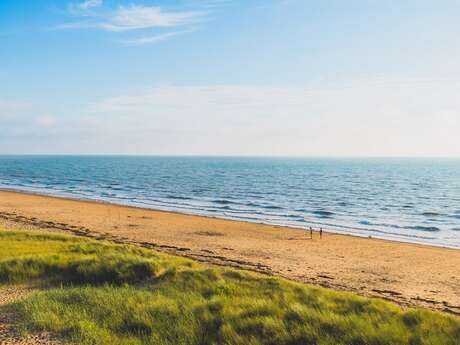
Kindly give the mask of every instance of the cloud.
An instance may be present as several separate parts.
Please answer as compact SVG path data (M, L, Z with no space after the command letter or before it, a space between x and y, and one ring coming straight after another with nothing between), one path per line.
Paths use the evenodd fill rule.
M195 31L191 29L191 25L195 25L204 21L209 16L210 11L222 6L228 1L222 0L218 0L204 1L199 4L194 6L196 10L168 10L158 6L149 6L132 4L128 6L120 6L116 8L102 8L103 4L103 0L88 0L77 4L73 3L68 6L69 14L80 19L59 25L53 28L55 30L66 30L89 29L100 30L109 32L120 33L143 30L151 34L135 38L123 39L119 40L124 46L138 46L162 42L177 35ZM186 27L181 31L170 31L178 27ZM160 33L156 32L152 32L152 30L161 30Z
M193 24L204 18L209 13L206 11L166 11L157 6L144 6L132 5L128 7L121 6L114 11L104 15L99 15L91 20L66 23L58 26L57 29L97 29L114 32L120 32L144 29L161 28L169 28Z
M120 42L124 44L124 45L131 46L139 46L143 45L156 44L164 41L175 36L190 32L190 30L186 31L183 31L171 32L163 34L156 35L138 38L129 40L124 40Z
M82 2L76 3L70 3L68 6L68 12L73 16L91 17L94 13L93 11L103 6L103 0L87 0Z
M57 119L53 116L47 115L44 115L40 116L35 119L35 123L41 127L47 127L47 128L55 126L57 123Z
M66 110L65 115L46 119L47 114L60 115L53 109L34 109L18 110L13 117L0 119L0 143L9 144L12 148L24 147L24 152L85 153L168 154L263 155L338 156L460 156L460 100L457 96L460 91L460 83L452 80L397 80L381 79L335 84L320 82L303 86L219 85L186 86L164 85L152 87L141 92L105 98L85 107ZM47 140L32 139L38 134L48 134ZM37 123L42 125L37 132Z
M302 155L373 156L421 156L460 156L460 138L456 133L460 132L460 101L457 96L460 91L460 83L453 82L422 80L372 80L351 82L347 84L278 87L225 85L191 86L158 86L137 94L112 97L93 104L89 112L96 118L110 118L111 126L110 131L126 138L135 137L137 147L142 147L141 153L194 154Z
M228 112L232 113L236 110L246 109L251 111L257 110L258 114L261 110L265 111L274 107L280 106L287 107L293 107L301 105L305 103L305 99L308 89L299 87L269 87L222 85L212 85L208 86L160 86L156 87L137 95L132 95L120 96L106 99L94 105L92 111L102 111L106 112L110 111L123 112L153 110L166 107L170 110L198 111L207 109L220 110L216 113Z
M112 17L105 23L99 23L95 25L102 29L112 31L122 31L152 28L157 28L174 27L192 23L206 15L208 13L201 11L166 12L159 7L132 6L128 7L120 7Z
M26 102L16 101L5 101L0 99L0 120L2 119L11 118L15 116L16 114L26 110L30 108L30 104Z
M87 0L77 5L82 9L85 10L92 8L99 7L103 5L103 0Z

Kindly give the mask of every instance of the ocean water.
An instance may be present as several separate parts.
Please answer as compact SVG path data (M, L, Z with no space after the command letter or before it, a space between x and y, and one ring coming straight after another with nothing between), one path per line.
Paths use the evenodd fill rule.
M155 209L303 228L311 226L323 228L333 232L453 247L460 247L460 159L317 159L261 158L177 157L98 156L0 156L0 188L33 192L50 195L96 200Z

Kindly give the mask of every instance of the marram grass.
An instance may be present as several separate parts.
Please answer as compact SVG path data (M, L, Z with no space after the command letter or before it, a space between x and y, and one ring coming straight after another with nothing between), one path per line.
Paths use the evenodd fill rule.
M365 298L349 293L345 293L238 270L208 267L189 260L131 246L117 245L74 237L21 232L0 232L0 283L7 284L27 282L55 287L36 293L25 300L10 306L18 315L25 331L46 330L76 344L152 344L159 345L252 344L295 345L300 344L335 345L420 344L441 345L460 344L460 318L420 309L404 309L382 300Z

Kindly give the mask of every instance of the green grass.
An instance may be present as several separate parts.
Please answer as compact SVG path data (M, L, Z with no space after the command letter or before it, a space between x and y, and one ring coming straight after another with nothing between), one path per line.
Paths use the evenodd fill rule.
M34 294L25 300L10 306L19 316L25 331L47 330L75 343L84 344L250 344L296 345L301 344L335 345L434 344L442 345L457 344L460 337L460 319L434 312L417 309L403 310L397 306L379 299L372 299L243 271L208 267L188 260L130 246L116 245L71 237L20 232L0 232L0 283L33 282L55 287Z
M182 264L191 265L188 261L130 246L118 246L100 242L92 242L81 238L65 236L20 232L0 232L0 241L2 248L0 255L0 283L15 283L32 281L67 285L72 284L88 284L99 285L107 283L118 285L126 283L135 283L154 278L169 269L174 269Z

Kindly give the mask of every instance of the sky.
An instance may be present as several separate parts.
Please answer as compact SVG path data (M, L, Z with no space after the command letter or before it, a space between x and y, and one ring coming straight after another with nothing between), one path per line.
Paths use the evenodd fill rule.
M371 156L460 157L460 1L404 0L155 0L0 0L0 154L104 154L298 156Z

